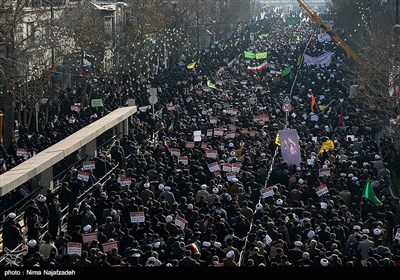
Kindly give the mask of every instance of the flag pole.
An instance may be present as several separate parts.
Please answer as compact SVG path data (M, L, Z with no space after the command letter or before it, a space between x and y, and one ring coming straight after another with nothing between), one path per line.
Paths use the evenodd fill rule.
M360 220L362 223L362 212L363 200L364 196L362 194L360 205Z

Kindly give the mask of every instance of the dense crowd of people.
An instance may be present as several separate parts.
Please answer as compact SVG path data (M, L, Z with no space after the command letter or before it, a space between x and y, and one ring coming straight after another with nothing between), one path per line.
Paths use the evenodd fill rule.
M64 180L60 191L38 196L25 211L25 222L28 228L27 236L22 236L11 212L3 230L3 245L12 250L25 241L29 251L23 258L23 267L235 267L335 267L400 267L399 202L390 194L390 177L397 174L399 155L388 137L379 139L372 128L363 124L364 112L354 100L348 98L346 86L347 71L344 66L345 54L333 41L320 41L311 22L289 27L278 14L267 14L265 18L252 22L244 32L228 42L218 42L203 53L193 71L183 67L165 70L147 83L158 89L157 109L162 109L162 118L156 122L146 108L148 104L147 84L141 84L127 75L120 79L116 90L110 91L107 79L97 85L99 97L104 99L105 112L119 106L120 98L135 98L140 110L131 120L129 133L114 144L109 157L97 157L94 180L86 183L77 179L77 170L72 170ZM299 166L284 163L277 138L278 130L296 129L299 136L302 162ZM53 138L39 137L33 142L53 144L64 137L64 133L72 132L89 123L94 112L89 109L76 114L76 128L66 123ZM78 205L77 197L95 183L114 163L119 166L103 186L99 185ZM332 51L332 63L322 66L310 66L301 62L302 53L315 57ZM268 66L261 71L247 70L263 61L243 57L243 50L257 53L268 52ZM363 197L363 189L369 181L382 205L378 205ZM68 205L69 209L67 228L60 231L60 211ZM286 96L291 100L292 109L286 120L281 104ZM320 148L327 140L332 140L334 148L320 152ZM40 241L41 225L48 222L48 231ZM154 143L148 140L156 129L158 137ZM320 176L320 168L330 170L329 176ZM323 184L329 192L321 195L317 191ZM281 72L289 66L293 69L285 76ZM316 101L315 106L309 106L313 97ZM65 114L71 114L68 104Z

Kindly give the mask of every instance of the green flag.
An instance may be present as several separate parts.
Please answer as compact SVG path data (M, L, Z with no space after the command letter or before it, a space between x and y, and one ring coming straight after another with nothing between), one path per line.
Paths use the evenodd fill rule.
M289 74L290 74L292 70L292 66L288 66L290 67L285 68L282 72L281 76L284 77Z
M248 51L244 51L244 54L245 58L249 58L252 59L256 58L256 54L253 53Z
M363 194L363 198L364 197L370 200L371 201L376 205L382 205L383 203L377 198L370 181L368 178Z
M168 130L168 134L170 134L173 130L173 122L169 125Z
M286 20L287 25L295 25L300 24L301 20L301 18L299 17L287 17Z
M103 104L102 99L92 99L91 102L91 107L103 107Z
M268 34L260 34L259 37L260 39L264 39L268 38Z
M268 55L268 53L267 52L263 52L261 53L257 53L256 55L256 59L266 59Z

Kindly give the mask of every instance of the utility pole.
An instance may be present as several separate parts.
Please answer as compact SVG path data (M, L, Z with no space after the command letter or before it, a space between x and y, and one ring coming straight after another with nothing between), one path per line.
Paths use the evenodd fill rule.
M197 33L197 49L199 53L200 51L200 31L199 14L199 0L196 0L196 6L197 4L196 11L196 17Z
M394 36L396 36L396 40L395 42L397 45L400 39L400 27L399 10L399 0L396 0L395 21L396 20L394 27Z
M51 0L50 4L51 20L51 28L53 28L54 11L53 2L55 0ZM54 63L55 65L54 58L54 45L52 41L51 54L51 60L52 68L54 68ZM53 37L53 33L52 32L52 37ZM53 39L55 38L51 38Z

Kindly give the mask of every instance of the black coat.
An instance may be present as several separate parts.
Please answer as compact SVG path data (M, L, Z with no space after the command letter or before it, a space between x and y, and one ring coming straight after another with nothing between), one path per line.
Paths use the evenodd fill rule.
M3 236L2 234L3 241L3 245L11 250L16 248L23 240L21 233L21 232L16 226L11 224L12 225L9 225L3 229Z

